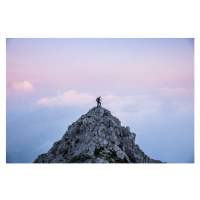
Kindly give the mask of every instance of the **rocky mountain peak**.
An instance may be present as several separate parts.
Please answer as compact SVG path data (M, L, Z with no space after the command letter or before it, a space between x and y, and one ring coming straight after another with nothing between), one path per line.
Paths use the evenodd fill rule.
M145 155L143 151L135 143L136 134L130 131L130 128L122 126L120 120L112 115L110 111L102 107L95 107L91 109L86 114L81 116L77 121L70 125L60 141L55 142L53 146L46 154L42 154L38 156L34 163L161 163L161 161L152 159Z

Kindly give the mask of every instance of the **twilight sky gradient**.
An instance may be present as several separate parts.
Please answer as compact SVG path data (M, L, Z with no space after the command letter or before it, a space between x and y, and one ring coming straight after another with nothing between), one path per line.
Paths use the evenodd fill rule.
M7 162L33 162L38 153L45 153L56 140L60 139L70 124L95 105L96 96L101 95L103 99L102 106L110 110L112 114L119 118L124 126L130 126L131 130L136 133L136 142L147 155L155 159L173 163L183 163L194 162L194 39L130 39L7 39ZM26 151L27 155L22 154Z

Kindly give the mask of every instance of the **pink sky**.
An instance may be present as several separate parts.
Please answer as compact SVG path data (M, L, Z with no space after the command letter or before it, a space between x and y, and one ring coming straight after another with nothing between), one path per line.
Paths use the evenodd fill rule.
M98 91L118 89L129 92L129 88L136 88L140 90L145 90L145 88L152 88L156 90L163 87L193 89L194 67L193 51L191 39L100 39L34 39L8 39L7 44L7 88L11 88L14 83L26 81L31 83L38 90L45 89L55 94L56 89L64 92L70 90L85 91L86 89L92 92L94 87Z

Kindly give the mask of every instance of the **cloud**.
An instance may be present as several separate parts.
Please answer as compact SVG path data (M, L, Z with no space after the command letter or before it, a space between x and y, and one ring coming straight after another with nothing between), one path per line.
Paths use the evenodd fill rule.
M14 82L12 86L13 91L14 90L27 91L32 91L34 89L32 84L31 83L27 81L22 81L24 82Z
M194 90L192 89L178 88L174 88L174 89L166 87L162 88L161 88L158 90L165 94L169 95L178 94L190 94L194 92Z
M183 113L187 115L192 112L192 107L193 103L188 100L184 98L179 100L176 98L169 99L164 97L157 98L157 96L151 95L135 95L130 95L123 96L115 95L108 95L102 96L102 107L103 107L111 111L112 114L120 119L123 125L125 123L126 125L134 123L134 124L145 123L150 120L154 120L158 121L164 112L168 114L173 113L173 115L179 116ZM76 91L72 90L51 98L45 98L39 99L36 103L36 105L45 106L69 106L84 107L88 107L90 108L97 105L95 101L97 97L92 94L86 93L79 93Z
M189 114L194 114L194 102L192 101L177 101L179 100L175 101L172 103L172 105L175 109L177 112L178 113L181 115L183 115L187 116Z
M6 95L9 96L19 96L29 93L29 95L31 91L35 91L34 90L33 84L27 81L22 81L24 82L15 82L10 86L7 85L6 90Z
M108 95L103 98L103 105L107 108L111 110L113 114L119 117L122 122L131 123L134 121L134 123L139 123L142 121L154 116L158 115L162 106L162 101L155 99L150 95L138 95L120 96Z
M68 92L65 92L64 94L56 96L57 97L47 98L43 98L37 101L36 105L49 106L82 106L89 105L93 103L96 97L90 94L84 93L77 93L76 91L72 90Z
M123 121L132 121L139 122L142 120L155 115L158 113L162 103L160 101L153 99L151 95L132 95L126 96L108 95L104 95L106 96L102 96L102 106L107 109L111 111L111 113L118 117ZM74 106L83 107L87 106L91 107L95 105L96 107L96 96L93 95L88 93L79 93L73 90L72 91L66 92L64 94L56 96L57 97L47 98L43 98L37 101L35 105L48 106Z

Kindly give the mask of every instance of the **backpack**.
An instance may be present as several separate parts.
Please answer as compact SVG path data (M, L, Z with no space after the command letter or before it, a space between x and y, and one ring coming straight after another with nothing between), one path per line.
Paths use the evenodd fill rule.
M99 100L99 98L96 98L97 103Z

